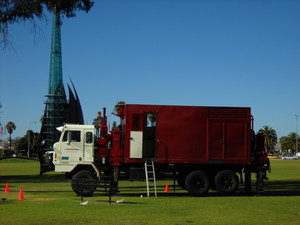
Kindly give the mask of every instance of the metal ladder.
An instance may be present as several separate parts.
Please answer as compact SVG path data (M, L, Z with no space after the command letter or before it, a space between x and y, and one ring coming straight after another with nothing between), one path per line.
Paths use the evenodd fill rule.
M151 164L148 164L147 160L144 165L145 165L145 173L147 189L147 197L151 196L150 195L149 185L149 181L153 181L154 190L155 194L155 197L157 197L156 181L155 172L154 163L155 162L151 161Z

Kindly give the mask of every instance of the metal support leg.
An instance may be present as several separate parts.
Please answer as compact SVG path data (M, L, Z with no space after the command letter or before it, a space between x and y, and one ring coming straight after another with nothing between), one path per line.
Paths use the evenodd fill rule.
M251 192L251 171L249 169L245 169L245 192L246 194L250 194Z
M257 176L256 186L257 192L261 192L264 191L264 181L263 183L264 174L263 169L258 169Z
M116 192L118 192L118 186L119 170L119 166L113 166L112 170L113 169L112 173L113 173L112 181L111 186L112 188L113 186L113 191Z

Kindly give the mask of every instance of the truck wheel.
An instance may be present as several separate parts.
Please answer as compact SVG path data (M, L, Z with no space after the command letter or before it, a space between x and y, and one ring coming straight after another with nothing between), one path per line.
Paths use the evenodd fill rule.
M219 193L223 195L230 195L234 193L235 193L238 188L239 184L239 180L238 177L235 172L234 172L230 170L223 170L217 174L215 178L215 182L216 188L218 192Z
M189 193L194 196L202 196L206 195L209 190L209 185L210 187L209 180L207 174L203 171L192 171L187 177L185 183L186 188Z
M82 170L77 173L72 177L72 181L71 185L73 190L77 195L81 195L81 194L86 197L91 196L96 189L97 187L96 180L96 176L90 171L86 170Z

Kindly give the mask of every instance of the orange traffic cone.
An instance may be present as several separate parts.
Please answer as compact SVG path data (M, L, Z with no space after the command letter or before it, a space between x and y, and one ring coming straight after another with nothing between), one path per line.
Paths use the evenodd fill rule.
M165 192L169 192L169 185L167 183L164 191Z
M18 200L26 200L24 198L22 189L21 188L19 192L19 196Z
M11 192L9 190L9 186L7 182L6 185L4 192L7 193Z

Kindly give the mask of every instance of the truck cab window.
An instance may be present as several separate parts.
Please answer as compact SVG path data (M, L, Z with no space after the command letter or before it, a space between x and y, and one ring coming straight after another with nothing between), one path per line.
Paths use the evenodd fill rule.
M80 142L80 133L82 132L78 131L71 131L71 142Z
M86 143L90 144L91 143L93 142L93 133L91 132L87 132L86 135Z
M70 140L70 142L80 142L81 138L80 140L80 131L65 131L62 141L64 142L68 142L66 141Z
M67 142L68 138L69 131L65 131L62 141L65 142Z

